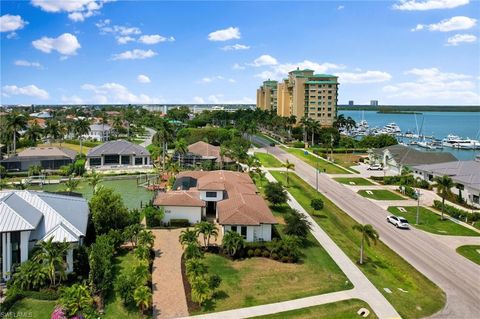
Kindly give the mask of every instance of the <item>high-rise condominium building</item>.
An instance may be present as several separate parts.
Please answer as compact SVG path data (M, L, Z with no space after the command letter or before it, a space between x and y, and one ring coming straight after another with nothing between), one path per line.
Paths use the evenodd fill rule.
M370 106L378 106L378 100L371 100L370 102Z
M337 110L338 84L337 77L333 75L323 74L314 74L314 71L308 69L300 70L298 67L296 70L289 72L289 76L277 85L277 114L281 116L296 116L298 122L305 116L313 119L319 122L323 126L331 126L336 118Z
M257 89L257 106L259 109L277 111L277 86L278 82L273 80L268 80L263 82L262 86Z

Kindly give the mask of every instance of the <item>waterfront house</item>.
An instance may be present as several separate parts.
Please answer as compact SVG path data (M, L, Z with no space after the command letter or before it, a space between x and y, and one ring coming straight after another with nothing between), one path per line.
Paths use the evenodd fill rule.
M143 147L125 140L115 140L104 143L89 150L87 154L86 167L88 169L107 169L111 170L126 169L149 169L153 168L149 151Z
M188 145L188 152L184 154L175 153L173 157L173 161L180 161L182 166L194 166L200 164L204 162L211 162L218 165L230 164L234 162L233 160L225 156L221 157L221 150L219 146L215 146L208 143L201 141Z
M261 241L270 241L272 236L272 225L277 223L267 204L259 194L256 187L248 174L240 172L219 170L215 171L188 171L178 174L172 191L157 194L153 205L165 208L165 216L163 221L167 223L172 219L186 219L192 224L208 219L216 221L221 227L222 233L232 230L242 235L248 242Z
M88 134L83 135L83 138L96 141L103 141L101 142L108 141L110 138L112 128L110 125L106 124L94 124L90 125L90 130Z
M461 195L467 204L480 208L480 156L476 160L468 161L455 161L442 163L414 166L412 169L414 176L430 182L434 182L435 177L449 176L453 180L456 185L451 189L454 194Z
M30 147L6 159L0 161L0 164L10 171L27 171L30 166L37 165L41 166L44 170L56 170L65 165L68 165L74 162L77 154L77 152L69 149L57 147Z
M420 151L404 145L399 144L381 148L368 150L368 161L370 165L375 164L381 164L386 171L395 174L400 174L404 167L411 168L417 165L423 165L457 161L457 158L450 153L446 152L428 152Z
M73 251L74 247L83 243L83 239L86 235L89 211L88 203L84 198L35 191L19 190L0 191L0 279L5 281L11 278L12 265L23 263L29 259L29 253L38 242L48 240L52 237L54 242L61 242L65 241L72 244L66 255L67 273L73 271Z

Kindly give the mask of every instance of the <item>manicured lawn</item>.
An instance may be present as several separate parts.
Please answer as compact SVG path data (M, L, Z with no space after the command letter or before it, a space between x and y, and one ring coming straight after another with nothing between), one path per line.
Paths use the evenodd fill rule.
M10 315L5 316L5 318L26 318L47 319L51 319L51 314L56 304L56 301L50 301L38 300L29 298L25 298L18 301L12 306L8 312Z
M275 168L282 167L282 162L272 155L267 153L254 153L254 155L260 162L262 166L267 167L273 167Z
M456 249L457 253L458 253L463 256L480 265L480 245L464 245L466 246L461 246Z
M388 299L403 318L417 318L426 317L440 310L445 305L445 295L443 291L419 272L380 240L376 245L365 247L367 262L359 267L362 271L384 296ZM313 217L316 221L329 235L344 252L349 256L352 261L357 262L359 256L360 234L351 228L358 223L335 205L327 198L318 192L295 174L290 172L290 186L288 190ZM316 214L310 206L311 199L316 197L324 200L324 208ZM280 171L271 171L271 174L285 185L286 183L285 173ZM385 292L383 288L389 288L392 294ZM398 288L402 289L409 292L402 292Z
M417 208L416 206L401 206L406 212L400 210L399 207L392 206L387 209L393 214L401 216L406 218L411 225L428 232L441 235L471 236L480 236L480 233L474 231L452 221L447 219L441 220L441 216L424 207L419 207L419 224L415 225Z
M377 200L405 200L405 198L395 193L388 190L384 190L380 189L381 190L361 190L357 193L361 195L361 196ZM373 193L371 194L367 193L369 192Z
M371 181L367 180L368 179L357 177L359 178L334 178L334 180L340 183L355 186L365 186L374 185Z
M61 147L73 150L79 153L80 153L80 145L65 143L61 143ZM58 143L51 143L53 144L46 143L48 144L42 144L37 146L40 147L52 147L50 146L60 147L60 144ZM82 153L86 154L91 148L83 145L82 148Z
M360 300L352 299L327 304L278 313L264 316L253 317L257 319L288 319L292 318L299 319L315 319L319 318L330 319L355 319L362 318L356 312L361 308L367 308L371 313L365 318L373 319L378 317L372 311L368 304Z
M123 303L121 297L117 295L113 290L106 299L105 304L105 313L102 317L102 319L118 319L116 318L134 319L147 318L141 315L137 307L131 307L126 308ZM123 273L127 273L131 272L136 264L136 258L132 252L122 251L115 258L114 263L114 267L113 271L116 277ZM150 318L151 316L146 317Z
M327 161L317 157L309 153L305 154L304 150L300 149L281 147L286 151L297 157L312 166L319 169L322 172L329 174L350 174L350 172Z

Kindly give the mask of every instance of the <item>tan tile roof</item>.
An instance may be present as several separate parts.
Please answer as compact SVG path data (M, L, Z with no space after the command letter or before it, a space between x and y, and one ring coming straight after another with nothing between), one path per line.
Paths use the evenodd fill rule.
M188 151L191 153L199 155L203 157L209 158L215 158L217 163L221 161L220 151L220 147L212 145L208 143L201 141L188 145ZM224 155L223 161L226 162L233 162L233 160L225 156Z
M218 219L220 224L235 225L248 225L273 224L277 223L267 204L261 196L257 194L257 188L248 174L239 172L218 170L220 171L188 171L182 172L177 175L177 179L183 177L190 177L197 180L197 186L186 191L173 191L168 193L184 192L198 197L200 190L221 190L226 192L226 198L217 203ZM187 206L179 200L177 206ZM167 205L161 204L155 199L155 205Z
M200 207L205 207L205 202L200 199L200 195L198 191L185 191L172 191L165 193L158 193L154 201L154 205L159 206L179 206Z
M18 153L17 157L65 157L69 158L74 159L77 153L74 151L69 149L56 147L52 147L48 146L49 147L30 147Z

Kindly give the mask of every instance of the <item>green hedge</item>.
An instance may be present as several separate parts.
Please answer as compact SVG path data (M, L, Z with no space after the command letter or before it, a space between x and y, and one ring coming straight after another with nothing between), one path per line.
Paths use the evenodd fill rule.
M368 149L364 148L334 148L333 151L333 153L366 153ZM328 148L314 148L313 151L315 154L319 155L323 153L330 153L332 149Z
M99 145L103 143L102 142L86 141L82 141L82 145L88 147L94 147ZM80 145L80 141L78 140L64 140L64 143L72 144L76 145Z
M170 222L170 226L173 227L186 227L190 226L188 219L171 219Z
M480 213L476 212L471 213L467 211L463 210L447 204L445 204L444 209L444 213L445 213L455 218L460 220L465 221L466 217L469 222L475 222L480 220ZM442 202L438 200L435 200L434 203L433 207L441 211L442 209Z
M22 291L21 294L24 297L40 300L56 300L60 298L60 296L59 292L54 290L48 289L42 289L38 291Z

